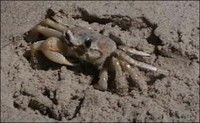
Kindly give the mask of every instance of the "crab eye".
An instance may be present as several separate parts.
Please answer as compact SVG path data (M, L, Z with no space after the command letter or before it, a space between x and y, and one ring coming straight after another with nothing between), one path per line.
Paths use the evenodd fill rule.
M91 45L92 40L89 38L87 38L84 43L85 43L85 45L88 49Z

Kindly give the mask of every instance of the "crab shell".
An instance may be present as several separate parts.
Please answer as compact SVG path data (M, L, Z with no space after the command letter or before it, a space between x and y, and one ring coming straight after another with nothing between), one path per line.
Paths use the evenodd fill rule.
M78 45L73 45L70 52L74 53L75 56L81 60L88 62L95 65L96 66L100 69L105 61L117 48L116 43L112 40L111 39L100 34L94 31L92 31L89 29L84 28L80 27L76 27L69 29L73 35L76 42L78 42ZM66 42L70 42L71 39L68 38L66 33L64 33L64 38Z

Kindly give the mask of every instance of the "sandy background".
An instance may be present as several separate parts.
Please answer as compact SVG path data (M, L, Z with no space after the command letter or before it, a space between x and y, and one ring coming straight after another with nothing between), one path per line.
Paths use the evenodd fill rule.
M128 121L132 122L147 121L199 121L199 25L199 2L130 2L132 1L124 2L90 2L72 2L47 2L41 1L33 2L29 1L25 2L11 2L1 1L1 121ZM83 26L90 27L97 31L103 32L106 36L110 30L121 35L120 38L128 43L126 44L152 54L152 57L143 60L160 68L170 71L169 76L163 76L157 73L139 70L144 76L148 86L148 92L147 96L142 95L134 84L130 84L130 90L128 95L122 97L111 91L102 92L94 89L91 82L95 72L89 67L71 68L53 63L45 58L41 57L40 64L40 69L34 69L31 65L29 52L32 39L27 35L29 30L36 24L45 18L55 14L61 15L64 22L72 26L76 24Z

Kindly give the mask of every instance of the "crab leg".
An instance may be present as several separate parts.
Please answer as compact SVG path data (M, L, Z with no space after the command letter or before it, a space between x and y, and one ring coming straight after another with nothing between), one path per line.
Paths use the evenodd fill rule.
M106 90L107 90L108 83L107 85L108 77L108 73L107 69L103 68L103 69L100 73L99 79L98 83L94 85L95 88L103 91Z
M136 69L134 69L130 66L131 65L126 62L122 61L120 61L120 63L124 71L127 71L131 76L131 78L135 81L133 82L137 82L136 83L139 87L143 93L144 94L146 95L147 93L148 88L146 83L143 78L142 75L138 74L139 73L134 70Z
M62 38L63 34L60 32L54 29L53 29L39 25L35 26L32 30L32 32L37 33L39 32L40 33L47 37L56 37L60 39Z
M61 54L63 51L64 50L62 42L57 38L53 37L51 37L46 40L37 42L33 44L31 48L31 49L32 54L33 58L36 50L41 50L47 58L48 58L53 61L57 63L62 64L73 66L74 64L70 62Z
M122 45L118 47L120 48L119 49L123 50L125 52L131 53L131 54L143 56L150 56L150 54L140 51L137 50L133 48L127 47L129 46Z
M49 26L61 32L64 32L66 29L66 27L61 24L54 21L50 19L46 19L40 23L40 25Z
M125 77L123 76L122 69L120 65L119 60L113 57L112 58L112 64L115 71L115 75L116 79L115 77L116 82L116 86L118 93L122 95L126 94L126 93L128 90L128 84L125 80Z
M148 69L149 70L158 72L165 75L168 75L168 71L162 70L163 69L158 69L158 68L148 64L135 60L122 51L118 50L115 51L115 52L117 56L121 59L126 61L127 62L132 65L138 66L142 68Z
M115 50L117 51L115 52L118 56L119 58L124 60L130 64L138 66L144 68L154 71L157 71L157 68L151 65L138 61L133 59L125 53L119 50Z

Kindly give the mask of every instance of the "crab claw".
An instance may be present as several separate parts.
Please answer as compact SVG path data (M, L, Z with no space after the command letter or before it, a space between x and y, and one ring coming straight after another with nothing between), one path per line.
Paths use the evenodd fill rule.
M57 63L66 65L71 66L73 66L78 65L71 62L64 57L62 52L63 52L64 48L63 50L63 45L61 41L61 40L57 39L59 38L53 37L51 37L46 40L39 41L34 43L31 47L31 53L33 57L34 57L37 50L38 50L42 51L45 56L52 61Z

